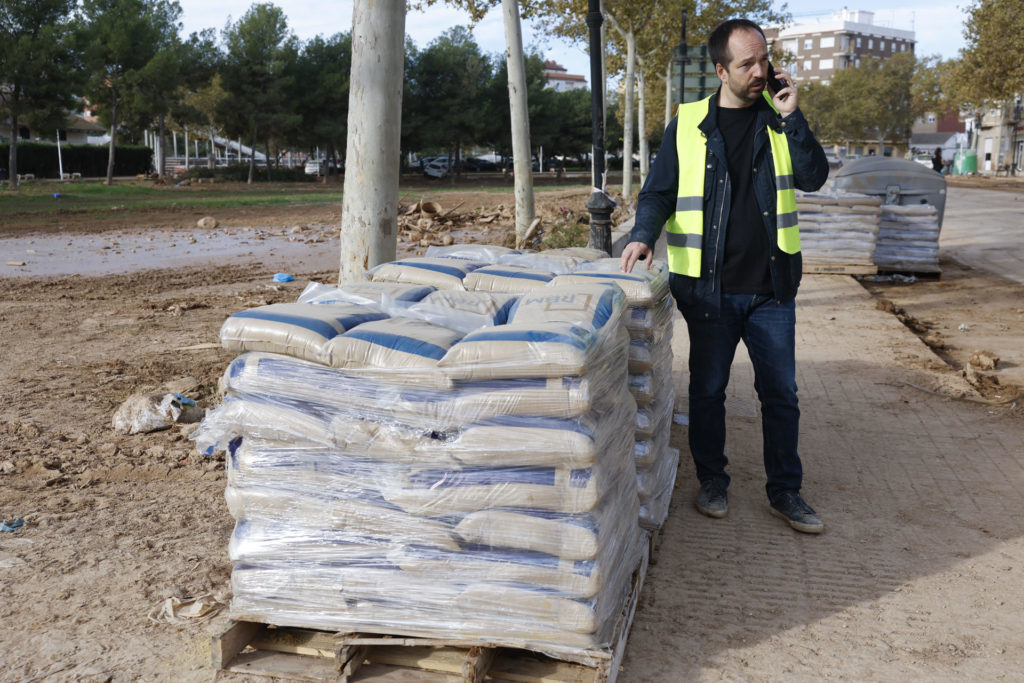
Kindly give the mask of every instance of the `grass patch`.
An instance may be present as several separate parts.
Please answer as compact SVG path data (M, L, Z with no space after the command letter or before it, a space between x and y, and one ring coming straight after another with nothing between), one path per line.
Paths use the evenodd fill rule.
M109 187L101 183L63 183L37 182L23 183L16 191L0 190L0 214L6 217L59 212L106 212L116 208L120 210L135 210L151 208L210 209L226 209L255 206L285 206L303 204L340 203L342 195L339 185L296 187L295 183L248 185L234 183L194 185L189 187L161 186L143 181L119 182Z

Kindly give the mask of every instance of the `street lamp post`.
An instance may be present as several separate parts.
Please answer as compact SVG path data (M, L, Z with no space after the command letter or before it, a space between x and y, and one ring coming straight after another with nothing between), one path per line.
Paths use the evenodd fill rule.
M591 76L592 130L592 184L593 190L586 207L591 216L589 244L591 248L600 249L611 255L612 251L611 232L611 215L615 204L604 191L605 133L603 113L603 97L604 87L601 64L601 26L603 22L599 0L589 0L586 22L589 29L589 40Z

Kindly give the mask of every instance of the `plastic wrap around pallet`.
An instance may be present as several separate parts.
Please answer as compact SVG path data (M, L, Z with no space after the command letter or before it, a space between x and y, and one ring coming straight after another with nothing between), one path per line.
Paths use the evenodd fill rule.
M467 275L498 259L511 272L571 270L591 263L600 273L600 251L567 249L533 255L461 250L375 270L375 282L336 288L307 288L304 305L323 316L331 306L360 305L376 318L334 331L307 360L277 355L271 347L237 357L222 377L225 398L194 434L198 448L229 451L226 499L237 524L229 548L233 564L231 618L290 626L477 640L516 640L537 647L605 648L644 551L643 512L661 499L665 476L663 434L651 435L648 458L636 440L640 422L627 378L630 338L638 340L633 359L647 370L652 409L669 399L671 354L649 342L666 335L668 316L655 306L640 310L637 324L627 327L628 300L610 271L579 285L546 286L518 296L464 290ZM663 430L661 410L644 418L652 430Z
M311 405L320 412L355 414L364 419L407 424L428 424L433 428L447 431L459 426L502 416L528 416L562 418L579 417L592 410L600 409L609 397L617 396L615 389L624 385L626 368L609 364L582 377L531 378L461 382L456 382L450 390L383 384L348 375L341 371L274 354L249 353L237 357L226 370L221 382L222 390L238 397L258 397L258 401L278 403L285 407Z

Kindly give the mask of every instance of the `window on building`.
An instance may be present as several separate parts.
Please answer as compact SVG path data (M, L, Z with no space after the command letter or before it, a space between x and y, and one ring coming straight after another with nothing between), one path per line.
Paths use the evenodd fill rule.
M841 41L840 46L841 46L841 50L845 52L849 49L850 40L850 36L845 35L841 37Z
M782 45L783 51L787 52L791 54L796 54L798 50L798 41L795 39L784 40Z
M927 118L929 124L930 123L935 123L936 121L936 116L933 114L929 114Z
M840 57L837 64L837 69L842 69L847 68L848 64L848 58L844 57Z
M811 71L812 69L812 61L810 60L805 60L803 61L803 65L802 67L804 71Z
M859 48L862 46L861 38L860 37L856 37L855 45L858 49Z
M879 47L880 50L885 50L885 42L884 40L880 40Z
M819 68L822 70L830 70L834 68L834 63L833 59L829 58L830 59L821 59L819 62Z
M873 49L873 39L871 38L868 39L867 48L869 49Z
M805 50L809 50L813 49L813 39L811 38L806 38L803 42L803 49Z
M829 36L827 37L822 37L820 40L820 48L834 48L835 44L835 36Z
M906 44L901 44L900 47L900 51L905 53L907 46Z
M855 67L859 67L861 62L860 58L856 58L855 61L854 65Z

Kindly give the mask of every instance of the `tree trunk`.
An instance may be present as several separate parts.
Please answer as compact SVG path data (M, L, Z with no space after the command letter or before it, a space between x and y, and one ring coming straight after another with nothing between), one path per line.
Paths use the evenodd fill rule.
M112 99L111 117L107 172L105 183L107 186L111 186L113 182L113 178L115 157L115 143L117 123L117 114L118 104L116 92Z
M623 175L622 190L625 207L633 204L632 164L634 121L636 42L634 33L630 30L624 33L627 47L626 61L624 117L623 122Z
M525 69L519 8L517 0L502 0L506 41L506 54L510 103L511 131L513 154L516 215L515 230L517 247L524 240L527 232L535 217L527 95Z
M11 139L9 149L9 158L8 165L9 173L8 184L10 189L16 189L18 185L17 147L19 136L19 123L17 115L12 113L11 118Z
M265 139L265 156L266 176L268 184L272 180L270 158L269 139Z
M671 121L672 115L672 103L671 99L672 81L672 74L671 65L669 65L666 70L666 74L662 77L665 81L666 90L665 95L665 107L664 126L667 128Z
M646 84L643 64L641 61L637 73L637 79L639 88L638 117L638 126L640 166L640 187L642 188L649 171L649 150L648 137L646 133Z
M214 169L216 162L216 146L215 142L214 129L210 127L209 132L209 142L208 140L209 152L207 166L210 169Z
M158 138L159 142L158 153L158 163L157 174L159 178L164 178L165 174L166 160L165 148L164 144L166 135L166 122L164 113L158 116Z
M340 248L339 284L362 281L366 270L379 264L394 260L396 253L402 87L403 83L405 18L406 6L404 0L355 0L353 11L350 95L347 125L346 172L344 176Z
M247 184L253 184L255 171L255 159L256 129L256 123L253 119L251 126L251 135L250 160L247 180ZM239 153L241 156L241 147L239 144Z

